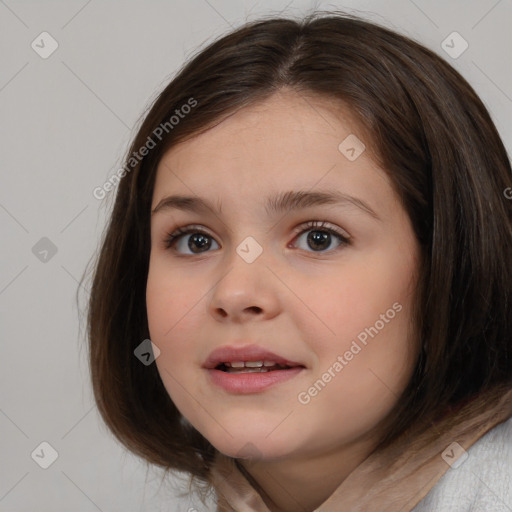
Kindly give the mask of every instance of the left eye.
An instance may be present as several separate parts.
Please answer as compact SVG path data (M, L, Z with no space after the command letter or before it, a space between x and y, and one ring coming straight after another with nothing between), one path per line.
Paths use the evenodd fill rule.
M310 248L312 248L314 252L329 252L325 250L331 245L333 236L338 240L338 244L335 249L339 248L350 243L348 237L343 235L333 228L326 228L324 223L319 224L317 223L307 224L306 228L301 231L296 239L300 239L307 233L306 242Z
M212 246L212 242L218 246L217 242L206 232L198 226L191 226L177 229L166 238L165 243L166 248L173 248L174 252L183 253L183 242L188 239L186 246L191 252L183 254L200 254L208 251ZM350 238L343 235L335 229L325 227L325 222L319 223L314 221L300 227L298 233L294 240L301 239L305 234L309 233L306 238L306 242L313 252L325 252L331 245L333 236L338 240L338 244L335 249L350 244ZM193 235L189 237L186 235Z

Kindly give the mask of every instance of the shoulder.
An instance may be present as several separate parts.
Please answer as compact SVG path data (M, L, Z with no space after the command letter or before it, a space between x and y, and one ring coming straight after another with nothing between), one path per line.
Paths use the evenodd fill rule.
M460 465L454 464L443 476L420 503L411 512L512 512L512 417L489 431L470 447L466 453L459 459Z

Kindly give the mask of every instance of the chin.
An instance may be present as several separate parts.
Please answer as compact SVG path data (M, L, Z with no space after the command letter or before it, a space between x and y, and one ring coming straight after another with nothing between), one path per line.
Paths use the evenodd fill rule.
M295 447L290 444L290 438L285 435L284 438L276 435L267 437L267 433L260 432L253 435L245 429L244 434L231 431L232 437L225 433L221 438L207 437L211 444L221 453L229 457L255 461L267 460L269 461L281 458L285 458L293 452Z
M251 409L247 407L241 408L228 407L214 411L214 416L204 413L204 409L192 409L184 407L181 414L189 419L183 420L188 423L213 445L215 449L228 457L246 459L263 459L268 460L285 457L297 451L304 443L309 444L303 429L299 429L288 421L283 421L282 411L265 411L260 408Z

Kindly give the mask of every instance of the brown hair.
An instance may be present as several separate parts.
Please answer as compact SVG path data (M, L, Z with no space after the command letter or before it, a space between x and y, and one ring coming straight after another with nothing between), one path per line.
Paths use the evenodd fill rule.
M95 265L87 319L92 383L99 410L108 427L125 446L148 461L165 468L182 470L206 482L215 452L213 446L183 418L167 394L154 363L145 367L134 355L135 348L149 336L145 298L150 246L150 210L157 165L167 149L205 130L241 108L265 99L282 88L327 97L344 104L356 115L374 157L389 174L398 195L411 220L423 254L413 321L421 350L412 379L388 418L379 448L385 447L413 425L425 425L473 401L475 410L491 405L512 383L512 202L505 199L504 190L512 186L511 168L505 148L487 110L467 81L440 57L413 40L351 15L316 12L301 20L274 18L251 22L210 44L189 61L157 98L140 125L125 161L131 165L119 183L114 206ZM196 106L175 125L168 122L175 110L195 100ZM154 145L142 159L131 160L151 138ZM155 129L167 122L161 141L155 135Z

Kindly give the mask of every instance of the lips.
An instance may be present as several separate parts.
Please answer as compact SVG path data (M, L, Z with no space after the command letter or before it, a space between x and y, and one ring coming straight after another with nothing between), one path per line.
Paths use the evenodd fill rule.
M209 356L202 366L206 369L211 383L232 395L245 395L262 393L273 387L291 380L305 371L305 365L255 345L250 345L245 347L225 346L214 350Z
M210 369L219 369L225 371L229 369L232 371L235 369L262 368L267 368L273 370L277 368L281 369L286 368L305 367L302 363L296 362L255 345L249 345L244 347L225 346L214 350L203 364L203 368Z

